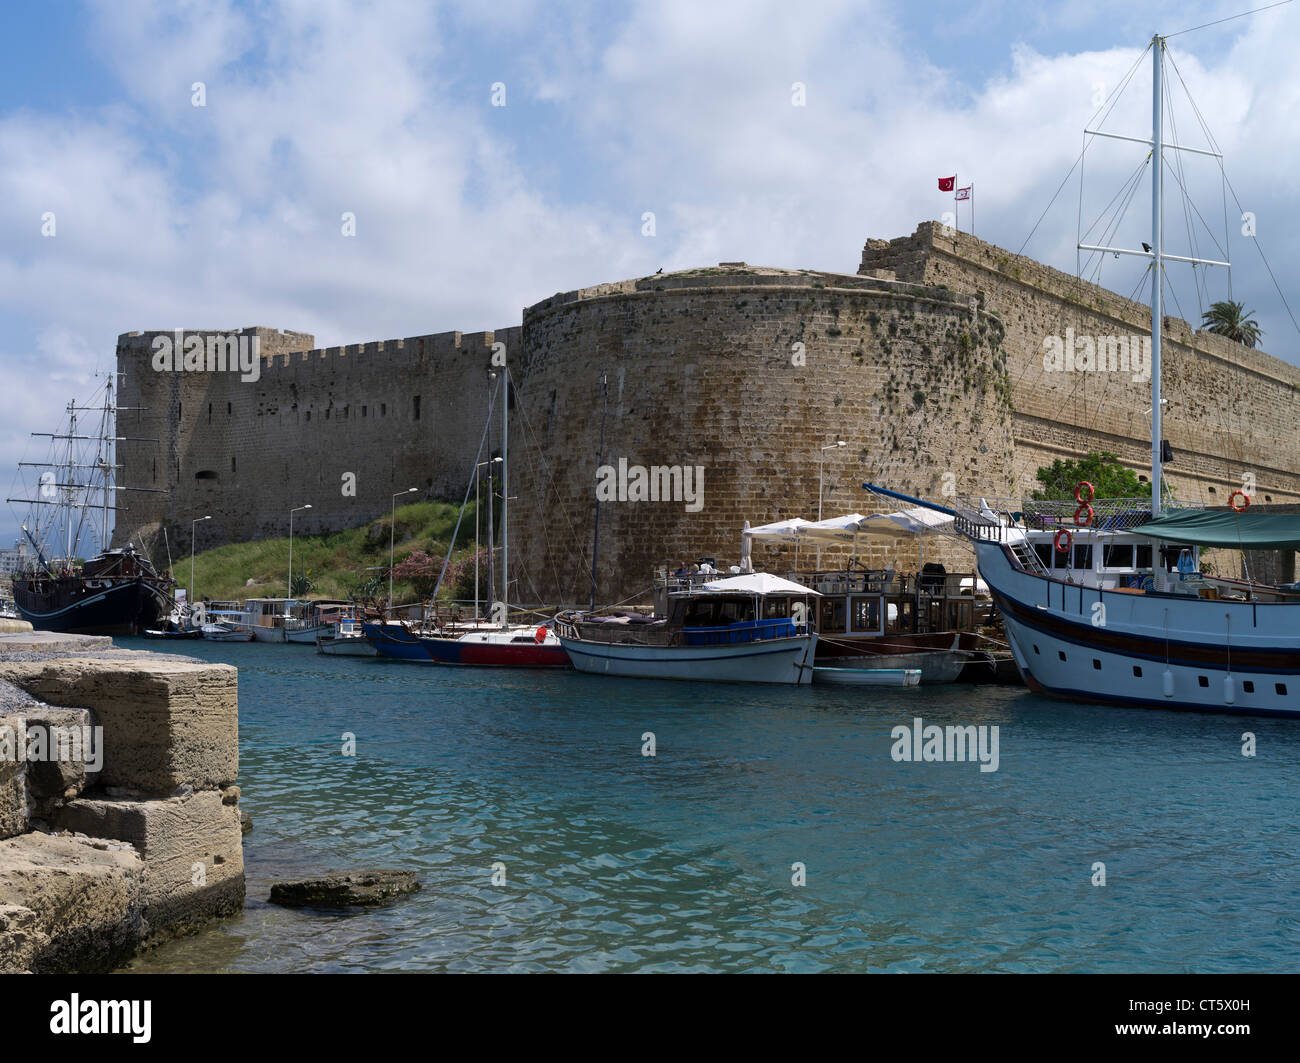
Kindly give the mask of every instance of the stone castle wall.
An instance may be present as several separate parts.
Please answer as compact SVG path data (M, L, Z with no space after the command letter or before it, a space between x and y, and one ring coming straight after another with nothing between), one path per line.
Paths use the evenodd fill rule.
M155 371L152 350L155 332L125 334L118 342L121 406L146 408L120 415L120 434L142 440L119 444L125 486L159 491L163 494L129 493L122 502L131 508L116 524L114 543L135 539L153 544L165 524L173 551L189 548L190 521L208 514L213 518L195 527L197 548L287 533L289 509L309 503L313 509L294 514L294 531L311 533L351 526L388 510L393 493L413 486L428 496L460 496L480 439L488 397L487 369L493 342L517 343L518 327L491 333L448 333L314 350L311 335L260 328L229 331L259 337L262 356L258 380L245 382L237 372ZM345 492L345 474L355 475L355 494Z
M867 241L860 272L889 271L900 280L923 284L944 284L980 295L1006 326L1014 400L1016 494L1034 489L1037 467L1099 449L1109 449L1149 481L1151 384L1121 372L1045 372L1043 365L1045 337L1073 335L1150 337L1150 307L936 223L925 223L910 237L889 241ZM1194 330L1183 320L1167 316L1164 321L1162 390L1166 402L1164 432L1176 456L1165 475L1178 497L1212 506L1223 505L1248 472L1256 478L1255 502L1278 504L1300 502L1300 453L1296 432L1300 421L1300 368L1208 332Z
M703 468L703 504L693 513L684 500L602 502L597 601L616 602L648 587L654 565L712 556L731 564L739 559L741 527L793 516L816 518L820 470L825 516L881 508L860 487L865 479L938 500L948 493L1015 498L1033 489L1037 467L1100 448L1113 451L1142 475L1149 469L1149 383L1119 372L1049 373L1042 366L1046 336L1150 336L1146 307L938 224L925 223L910 238L867 242L859 275L757 268L741 263L607 284L556 295L524 311L522 325L479 334L446 333L314 351L306 334L257 329L264 357L258 382L242 383L236 374L154 372L149 360L153 333L130 333L118 340L123 405L149 408L125 417L123 435L159 438L163 444L122 443L126 483L166 492L131 496L114 540L149 536L166 525L174 553L188 548L189 520L210 513L214 519L198 526L198 546L287 533L289 508L312 503L295 517L294 530L313 532L351 526L388 511L393 493L413 485L432 496L461 498L483 430L493 343L503 342L515 387L511 418L511 601L584 603L589 596L597 466L610 465ZM1167 474L1180 497L1221 505L1246 472L1257 477L1256 502L1300 502L1299 369L1168 317L1165 350L1166 434L1177 455ZM910 567L919 562L915 544L884 540L868 549L868 561ZM794 560L792 551L756 544L755 565L781 571ZM941 545L938 556L951 566L970 568L969 551ZM346 472L357 474L355 498L340 490ZM490 452L499 453L499 426L492 424Z

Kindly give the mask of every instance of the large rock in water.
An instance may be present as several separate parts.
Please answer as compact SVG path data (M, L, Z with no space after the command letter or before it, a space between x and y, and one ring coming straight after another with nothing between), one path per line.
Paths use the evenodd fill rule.
M370 907L388 903L400 896L416 892L422 888L414 872L394 870L371 870L355 872L338 873L315 879L273 884L269 900L275 904L288 907Z

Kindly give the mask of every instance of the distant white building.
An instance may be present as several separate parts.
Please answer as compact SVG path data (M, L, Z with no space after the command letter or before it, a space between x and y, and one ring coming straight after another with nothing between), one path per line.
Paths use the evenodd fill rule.
M17 539L12 549L0 550L0 578L11 578L17 572L27 567L34 558L34 554L25 540Z

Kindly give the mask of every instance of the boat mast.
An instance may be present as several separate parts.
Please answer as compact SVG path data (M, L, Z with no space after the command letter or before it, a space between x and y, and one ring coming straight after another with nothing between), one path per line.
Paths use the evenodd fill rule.
M509 596L508 567L508 416L510 389L510 376L508 366L503 366L502 373L502 504L501 511L502 533L502 601L505 606L502 619L502 628L508 626L508 600Z
M495 534L493 513L495 506L494 478L492 464L488 463L489 471L487 529L488 548L487 583L487 599L489 606L489 617L495 613ZM492 409L492 402L496 386L496 373L492 372L488 374L494 383L489 395L489 455L491 450L490 443L490 424Z
M72 556L72 497L75 460L76 415L75 400L69 403L69 420L68 463L68 485L65 491L65 536L66 540L65 569L70 569Z
M1162 450L1161 366L1162 278L1162 64L1164 42L1157 34L1152 39L1153 71L1152 237L1151 360L1152 415L1151 513L1154 518L1161 513Z

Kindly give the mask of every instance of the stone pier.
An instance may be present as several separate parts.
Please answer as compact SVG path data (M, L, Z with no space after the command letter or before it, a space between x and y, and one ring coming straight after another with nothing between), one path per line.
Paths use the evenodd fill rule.
M0 634L0 972L81 973L111 970L142 949L241 910L245 892L238 794L238 733L236 669L170 655L117 649L108 638L33 632Z

